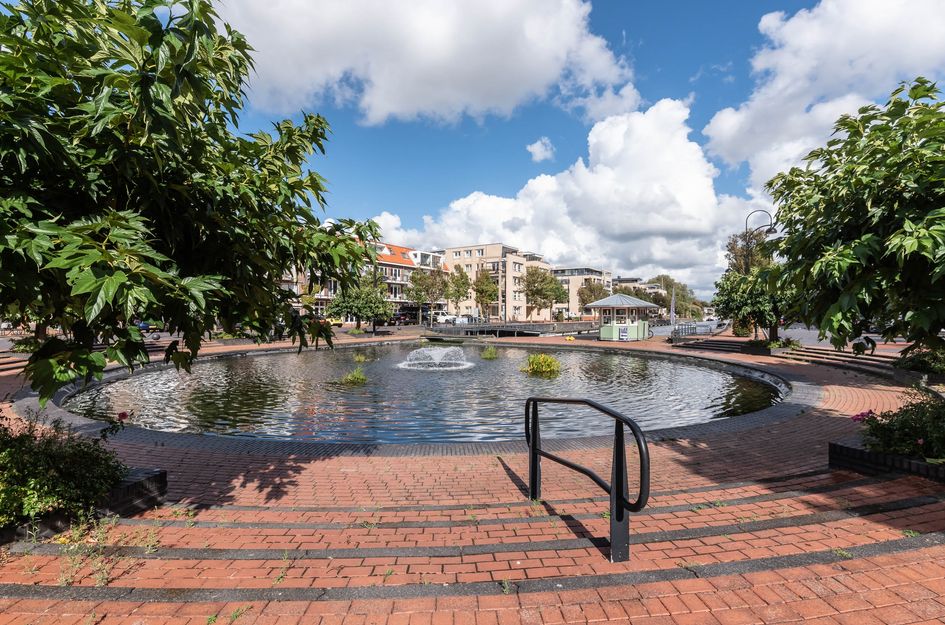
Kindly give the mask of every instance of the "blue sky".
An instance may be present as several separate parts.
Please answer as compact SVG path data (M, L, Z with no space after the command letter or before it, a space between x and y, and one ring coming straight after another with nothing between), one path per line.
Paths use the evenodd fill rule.
M592 265L643 277L668 270L707 296L725 264L720 251L727 235L744 226L744 216L755 207L771 208L762 183L825 140L837 115L886 96L898 83L920 73L937 79L945 70L945 46L934 33L945 32L945 6L938 0L826 0L822 2L787 0L682 1L671 3L563 0L420 0L404 4L359 0L337 2L229 0L221 9L223 17L245 33L256 50L257 68L241 129L250 131L303 110L323 113L334 130L325 155L310 162L329 182L327 217L377 218L390 241L427 248L497 240L546 253L554 263ZM527 147L542 138L554 155L536 162Z

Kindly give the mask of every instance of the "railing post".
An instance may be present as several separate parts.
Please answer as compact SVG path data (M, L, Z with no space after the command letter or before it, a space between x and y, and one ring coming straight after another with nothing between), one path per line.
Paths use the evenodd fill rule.
M537 402L530 402L526 404L526 418L530 420L530 438L528 442L529 450L529 498L534 501L540 500L541 495L541 459L539 454L540 446L540 438L538 414L538 406ZM529 415L529 407L531 411Z
M628 501L629 491L623 423L618 420L615 425L610 498L610 558L612 562L623 562L629 560L629 514L624 505L624 501Z

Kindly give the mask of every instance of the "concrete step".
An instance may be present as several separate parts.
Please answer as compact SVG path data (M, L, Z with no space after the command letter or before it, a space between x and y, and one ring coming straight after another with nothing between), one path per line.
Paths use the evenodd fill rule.
M809 346L803 346L803 347L792 350L796 352L827 357L852 359L854 360L875 362L892 365L898 358L898 356L883 354L870 354L856 355L849 351L840 351L832 349Z

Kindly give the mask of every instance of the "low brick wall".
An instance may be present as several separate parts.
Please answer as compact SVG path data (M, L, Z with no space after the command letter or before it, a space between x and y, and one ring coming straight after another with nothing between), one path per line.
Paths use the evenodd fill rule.
M840 469L847 469L862 473L872 474L894 472L916 475L940 482L945 482L945 464L931 464L922 460L899 455L872 451L865 448L861 439L851 439L842 441L829 443L829 467Z

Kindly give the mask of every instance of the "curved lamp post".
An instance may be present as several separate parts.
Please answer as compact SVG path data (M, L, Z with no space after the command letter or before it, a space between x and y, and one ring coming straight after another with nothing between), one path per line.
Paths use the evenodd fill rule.
M745 242L747 254L746 255L746 273L750 273L751 249L751 242L750 235L760 230L765 229L765 236L776 234L777 230L774 226L774 219L770 212L764 209L755 209L746 216L745 225ZM758 213L763 213L768 216L768 223L749 230L748 223L752 215Z
M776 234L777 230L774 226L774 219L771 213L764 209L755 209L746 216L745 225L746 267L746 275L750 274L751 253L752 253L751 235L758 231L764 229L765 236ZM748 224L750 217L757 213L762 213L768 216L768 223L757 227L749 231ZM754 339L758 340L758 331L757 324L754 324Z

